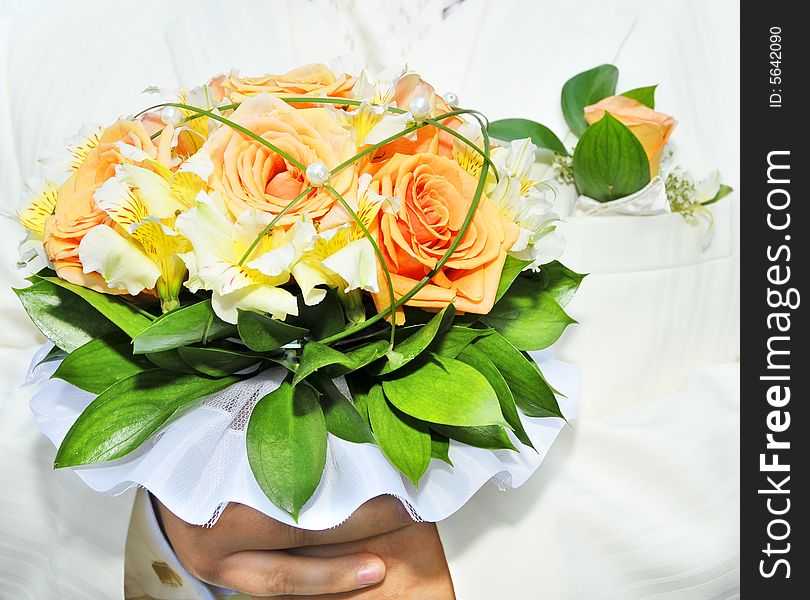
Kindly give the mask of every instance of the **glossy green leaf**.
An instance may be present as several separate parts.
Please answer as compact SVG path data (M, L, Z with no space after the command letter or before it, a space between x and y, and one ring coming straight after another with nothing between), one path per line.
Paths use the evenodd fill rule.
M428 348L436 337L451 326L455 313L455 305L449 304L432 318L423 326L418 328L416 332L394 346L392 355L377 368L368 369L376 375L382 376L402 368Z
M615 94L616 86L618 79L618 70L614 65L604 64L576 75L564 84L561 96L562 111L567 124L573 133L578 136L582 135L588 127L587 122L584 117L584 108L597 102L607 97Z
M37 275L35 277L49 282L71 292L81 298L128 335L133 338L150 325L154 318L121 297L102 293L77 285L68 282L56 276L43 276Z
M128 336L121 334L114 334L100 338L96 338L67 355L51 377L63 380L91 393L98 394L119 381L151 367L150 363L143 357L133 356L132 351L132 342Z
M329 288L324 299L318 304L311 306L306 305L301 297L297 298L299 315L287 317L290 324L308 330L315 340L323 339L342 332L345 326L345 319L343 309L336 290Z
M480 328L474 329L469 327L458 325L454 325L430 345L430 351L442 356L451 358L455 358L461 351L478 338L489 334L492 330L488 328Z
M14 290L30 319L43 335L64 351L71 352L96 338L116 332L118 328L78 296L67 290L48 281L40 280L28 287Z
M471 427L457 427L438 425L431 425L432 429L449 438L470 446L492 450L516 450L504 428L500 426L495 425Z
M177 349L180 356L189 366L200 373L213 377L222 377L233 374L256 365L260 362L259 358L249 353L220 348L181 347Z
M277 349L293 341L301 339L307 334L307 330L252 311L239 310L238 321L238 333L243 342L251 349L258 352L265 352Z
M388 343L380 339L345 353L320 343L312 341L305 343L299 366L293 381L294 386L316 371L329 367L329 376L336 376L356 370L363 367L384 355L388 347Z
M579 193L601 202L606 202L627 196L644 188L650 182L650 165L642 144L630 130L630 129L606 112L604 117L589 127L582 136L575 150L573 160L573 169L576 186Z
M506 380L492 361L482 352L473 346L469 346L460 353L458 359L473 367L480 373L485 376L497 395L504 418L519 440L524 444L530 447L534 447L519 417L514 397Z
M568 316L550 293L543 289L532 279L520 276L513 284L505 295L481 321L494 329L521 350L538 350L548 347L557 341L567 326L575 321Z
M109 387L86 408L67 433L56 455L55 468L70 467L113 460L126 455L137 448L168 421L181 408L239 381L239 377L213 379L170 372L159 369L152 369L137 373Z
M650 108L655 109L655 93L657 86L657 85L636 88L623 93L621 95L638 101Z
M178 349L173 349L159 352L149 353L144 355L150 362L159 368L182 373L193 374L199 373L194 369L181 357Z
M497 303L509 289L515 280L531 262L518 259L508 255L505 261L500 278L495 302Z
M717 193L713 198L701 204L704 206L708 206L720 200L730 194L734 190L729 185L721 184Z
M431 355L424 359L420 359L415 366L395 373L398 377L383 381L383 388L386 396L394 406L409 415L429 423L462 426L493 425L505 424L497 396L485 377L469 365L457 360L436 355Z
M418 487L418 482L429 466L431 455L431 437L426 425L397 410L387 402L382 389L379 384L372 387L368 395L368 410L372 428L380 448L391 463Z
M536 364L527 358L506 339L497 333L476 340L473 345L476 349L481 351L497 368L506 381L513 395L516 404L524 414L534 417L562 417L554 392L545 380Z
M319 485L325 464L327 447L327 432L325 420L314 390L306 385L294 387L288 382L284 382L278 389L260 399L254 408L247 429L247 451L249 464L259 486L273 503L287 512L297 521L301 509L308 501Z
M568 151L562 142L553 131L544 125L527 119L517 118L511 118L491 122L488 129L491 136L500 140L507 141L528 138L539 148L543 148L562 155L568 155Z
M374 443L374 438L367 421L360 413L351 400L340 391L331 379L322 376L315 378L314 385L322 393L321 405L325 418L327 430L334 435L348 441L356 443Z
M542 270L547 277L547 281L545 289L561 307L566 306L576 293L586 275L577 273L555 260L542 266Z
M205 300L167 313L160 317L134 339L134 352L140 354L145 353L160 352L198 343L206 343L213 340L237 335L237 327L223 321L214 313L210 300Z
M451 466L454 466L449 456L449 439L445 436L444 436L432 430L430 431L431 439L431 458L435 458L444 462Z

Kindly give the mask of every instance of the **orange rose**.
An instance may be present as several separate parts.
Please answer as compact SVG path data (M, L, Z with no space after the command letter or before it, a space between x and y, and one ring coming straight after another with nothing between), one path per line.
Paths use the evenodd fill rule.
M214 167L210 182L212 188L220 193L227 207L235 218L250 208L276 215L309 184L305 172L256 141L227 126L221 126L202 147L211 157ZM349 132L340 125L331 110L326 108L292 109L281 100L268 94L261 94L246 100L231 116L231 120L264 138L306 167L313 162L323 162L329 170L355 155L356 147ZM304 215L316 220L327 214L338 201L324 188L315 188L281 219L280 224L289 225ZM356 169L352 165L330 180L331 185L346 197L351 196Z
M228 97L234 102L242 102L247 98L265 92L281 97L324 96L335 97L348 97L354 85L354 78L346 74L336 75L324 64L309 64L280 75L269 74L257 77L241 77L235 74L221 75L213 79L210 84L218 98ZM297 103L292 105L298 108L307 108L320 105L304 103Z
M380 211L374 228L376 236L392 278L396 297L402 297L433 268L455 238L462 225L474 196L477 181L453 160L430 153L420 153L412 156L397 154L374 175L372 182L373 190L386 196L396 197L400 203L398 213ZM432 281L420 290L407 304L427 309L441 309L452 301L459 311L483 314L489 312L493 305L504 262L519 233L518 226L504 218L487 196L482 196L480 204L461 243ZM373 297L379 311L390 305L382 269L378 264L381 291Z
M598 122L607 111L614 117L629 128L641 143L648 157L652 177L657 176L663 149L676 126L677 122L673 117L653 110L637 100L622 96L612 96L584 108L584 116L589 125Z
M103 279L98 273L84 273L78 250L79 244L86 233L95 226L109 222L109 216L97 206L93 198L96 191L105 181L114 175L116 165L134 162L124 156L116 143L122 142L144 152L154 159L170 152L171 133L161 137L160 148L156 147L143 124L139 121L121 120L104 130L97 144L90 144L81 151L87 153L72 174L59 189L54 214L45 221L43 239L44 248L58 275L69 282L107 293L120 294L124 292L108 288Z

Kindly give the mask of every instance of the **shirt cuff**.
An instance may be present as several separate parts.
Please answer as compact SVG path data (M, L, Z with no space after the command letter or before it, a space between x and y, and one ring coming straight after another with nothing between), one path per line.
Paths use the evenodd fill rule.
M236 592L207 585L192 575L178 559L161 529L148 491L140 488L136 495L127 542L125 570L125 587L126 597L137 597L145 595L158 600L215 600L219 597L235 595Z

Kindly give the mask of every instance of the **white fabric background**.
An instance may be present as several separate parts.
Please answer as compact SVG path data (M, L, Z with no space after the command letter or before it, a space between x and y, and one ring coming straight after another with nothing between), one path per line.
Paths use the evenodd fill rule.
M583 324L564 339L562 358L579 363L586 372L582 416L576 428L563 433L542 472L521 489L504 494L488 488L440 528L461 600L490 598L719 600L738 597L738 366L715 366L737 358L739 318L738 207L742 199L737 193L723 222L725 241L706 256L690 255L683 244L690 234L673 221L633 225L659 228L671 248L654 255L614 249L623 264L600 266L569 309ZM440 29L420 34L415 44L390 44L368 57L380 64L405 57L442 91L452 90L493 118L521 115L565 131L558 105L560 85L573 73L612 60L621 68L620 88L660 82L657 105L680 120L674 139L682 161L699 175L716 167L734 188L739 188L739 6L734 1L592 0L466 0ZM95 0L0 0L0 191L4 208L14 203L38 155L74 133L82 121L108 121L145 105L137 93L148 84L195 83L215 70L239 66L246 72L277 70L347 52L350 38L319 4L301 0L178 3ZM6 285L16 279L9 264L16 248L16 229L3 221L0 230L0 300L0 367L5 385L0 414L0 475L11 484L0 495L0 598L120 598L123 539L129 500L83 496L73 474L47 474L51 451L35 430L26 407L27 393L15 390L36 337ZM591 245L617 235L595 220L573 223L567 260L583 270L606 253ZM397 15L400 4L432 11L431 2L355 1L364 22ZM81 527L86 514L68 505L69 493L80 507L92 507L94 528ZM658 239L648 230L648 245Z

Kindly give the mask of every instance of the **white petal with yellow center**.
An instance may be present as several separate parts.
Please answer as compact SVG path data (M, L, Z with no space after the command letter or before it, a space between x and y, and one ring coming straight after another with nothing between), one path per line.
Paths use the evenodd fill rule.
M107 225L98 225L86 233L79 245L79 257L82 263L84 273L98 272L111 288L123 290L132 295L136 295L147 289L153 289L161 272L156 263L145 254L139 244L123 236Z

